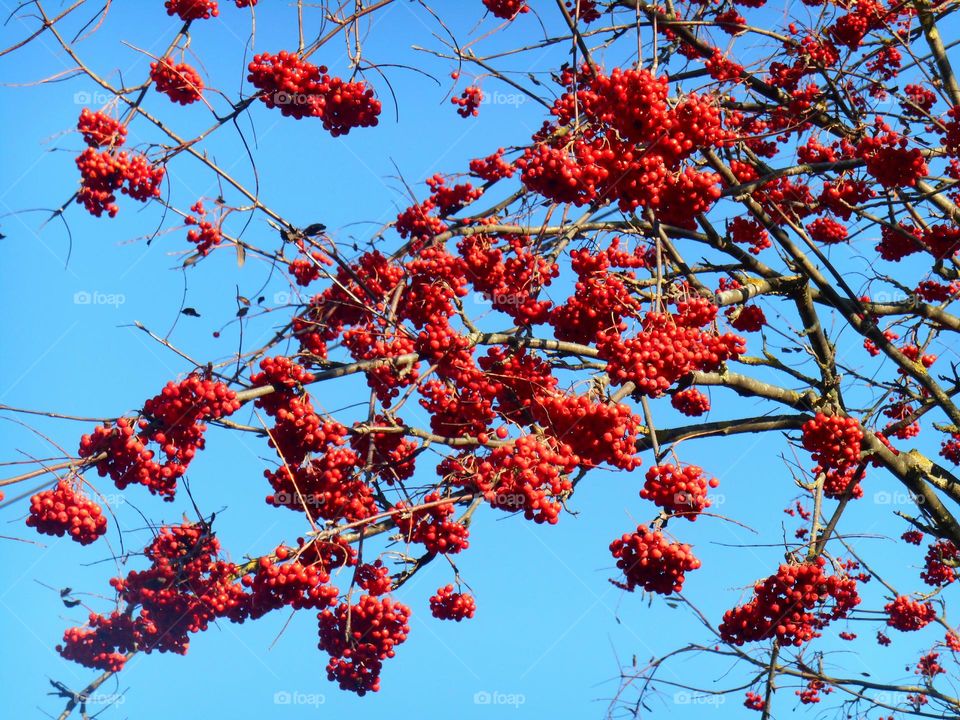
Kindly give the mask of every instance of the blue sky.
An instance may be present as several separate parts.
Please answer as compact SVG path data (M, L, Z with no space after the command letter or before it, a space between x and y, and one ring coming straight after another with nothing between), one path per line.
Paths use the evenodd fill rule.
M619 666L644 662L687 641L710 642L689 610L618 590L606 580L617 575L607 545L651 514L638 497L643 475L598 470L580 485L568 515L556 527L541 527L491 511L477 513L469 550L455 560L478 600L477 618L459 625L430 618L426 599L453 578L450 565L438 559L397 594L414 609L410 639L384 667L382 692L359 699L327 682L313 613L277 614L240 626L224 623L194 638L188 656L139 656L100 692L123 697L101 717L151 720L184 711L192 716L307 718L382 712L398 717L453 713L464 719L602 716L619 688ZM235 295L271 300L291 289L255 257L239 268L232 251L220 251L182 272L185 232L157 206L142 207L122 197L117 219L94 219L77 206L45 225L43 208L56 208L75 191L79 136L70 132L83 105L99 106L98 89L83 77L36 85L38 78L58 76L72 65L48 35L0 61L4 160L0 176L0 215L4 351L0 357L0 404L93 417L116 416L133 409L191 366L132 325L137 321L202 361L227 359L240 343ZM469 159L526 140L545 118L541 106L516 100L511 89L486 78L483 91L501 93L499 102L483 105L480 118L461 120L447 100L451 62L409 48L413 44L437 48L440 29L418 5L401 1L377 17L364 44L365 57L375 62L415 66L439 82L402 67L384 68L400 104L395 109L382 77L369 75L385 105L380 126L333 139L315 123L293 121L257 105L238 123L255 157L262 198L269 206L300 225L323 221L343 243L364 240L409 203L403 180L422 194L422 180L436 172L463 172ZM1 701L7 717L26 718L59 713L63 702L46 697L51 678L79 689L96 673L60 659L53 649L65 627L82 623L85 613L63 605L57 590L68 586L93 609L105 610L109 577L119 572L110 552L121 553L116 532L90 548L33 534L24 527L25 499L0 509L4 581L0 594L0 614L6 647L0 670L10 688ZM795 527L781 511L796 493L780 453L788 449L771 438L748 437L683 444L682 460L701 465L721 480L715 508L751 527L707 517L673 530L694 547L704 567L688 576L685 592L715 622L740 599L742 588L774 570ZM264 553L303 532L297 515L262 503L269 487L260 475L271 452L260 439L213 430L188 476L198 507L217 513L218 536L235 559ZM158 54L179 27L156 0L114 6L104 26L78 46L82 58L111 81L145 78L149 61L133 47ZM220 19L195 23L189 62L202 67L211 84L234 98L244 81L244 46L250 31L248 15L224 1ZM886 538L907 529L877 493L898 491L890 480L875 472L864 501L850 509L858 548L890 564L905 591L915 588L920 554ZM90 424L6 413L1 415L3 460L61 455L52 442L71 453ZM184 492L168 505L134 488L118 494L102 483L129 550L150 537L141 516L174 521L193 511ZM908 680L903 658L915 658L914 646L900 638L894 650L879 650L866 629L861 644L825 643L829 661L851 672ZM200 163L181 156L169 168L169 196L179 208L219 192ZM274 51L296 45L294 16L287 4L260 4L255 51ZM683 718L743 715L742 692L708 706L669 691L648 703L655 713ZM715 661L681 661L660 676L709 687L747 682L750 675ZM496 27L477 0L435 2L450 29L461 39ZM206 148L237 179L251 187L255 176L234 128L216 132ZM175 107L151 91L146 106L187 137L211 125L208 109ZM479 46L485 50L537 40L543 32L532 14ZM317 404L331 410L352 404L363 384L348 381L315 389ZM244 330L243 347L253 347L284 319L281 311L253 320ZM752 406L714 391L713 419L750 413ZM556 65L561 52L541 51L505 67L519 71ZM243 232L249 242L273 247L277 234L257 216ZM336 42L313 58L343 73L347 60ZM3 47L23 37L34 24L13 20L0 30ZM160 140L140 119L129 128L131 146ZM678 422L665 400L654 404L663 425ZM878 608L879 589L866 588L865 607ZM199 311L199 319L177 315L182 303ZM794 704L790 687L781 705L784 716ZM543 12L546 27L555 30L556 13ZM147 245L145 240L158 226L165 229Z

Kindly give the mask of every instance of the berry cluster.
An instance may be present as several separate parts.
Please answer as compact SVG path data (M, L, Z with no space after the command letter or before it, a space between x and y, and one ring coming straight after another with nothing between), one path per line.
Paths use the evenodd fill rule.
M473 596L467 593L454 592L454 585L447 585L438 589L435 595L430 598L430 604L431 614L435 617L442 620L454 620L458 622L462 620L471 618L475 615L476 604Z
M864 160L868 171L884 188L912 187L928 173L928 167L921 150L916 147L908 149L908 138L891 131L886 123L877 117L875 134L860 141L856 147L856 156Z
M654 211L663 223L693 228L695 215L711 208L721 194L720 176L684 163L696 150L723 146L733 137L723 126L722 112L712 100L691 93L674 106L667 102L668 84L666 77L657 77L645 69L631 70L615 69L608 75L584 67L583 72L566 71L561 79L567 90L552 106L555 124L547 124L534 137L535 143L518 162L525 186L555 202L583 205L602 197L616 199L621 210L629 212L642 208ZM572 128L575 134L560 132Z
M527 13L530 9L523 0L483 0L483 3L489 12L495 16L502 19L511 20L519 14Z
M539 523L557 524L562 507L562 500L573 490L569 475L578 463L570 446L547 436L539 437L533 434L520 436L514 442L497 448L484 460L469 468L464 467L464 479L459 481L470 489L479 490L492 507L512 512L522 511L526 519Z
M88 147L75 160L81 175L81 186L76 198L93 216L100 217L105 211L111 218L117 215L119 209L115 202L118 190L136 200L143 202L160 195L160 185L165 173L164 167L151 164L142 154L131 155L126 152L98 151L93 147Z
M763 697L759 694L748 690L745 695L744 706L749 709L762 712L766 707L766 703Z
M753 598L749 603L727 611L719 628L724 641L737 645L776 637L783 644L799 646L818 636L818 631L832 621L846 617L860 601L854 580L833 575L827 576L822 572L826 562L821 556L814 561L795 564L781 564L776 574L756 583Z
M424 509L407 509L407 504L402 501L396 504L394 519L398 531L407 542L421 543L430 554L456 554L469 546L469 532L466 526L449 518L455 513L453 501L443 502L439 493L433 492L424 496L423 505L438 503Z
M709 399L706 395L695 388L692 387L674 392L671 396L671 405L682 414L692 417L701 416L710 410L710 403Z
M236 394L225 385L196 375L191 375L179 383L168 382L161 394L145 402L142 412L143 417L137 422L121 417L114 426L106 424L95 428L94 434L81 437L79 453L81 458L97 458L96 467L101 476L109 476L120 490L134 483L143 485L166 500L173 500L178 478L182 477L197 451L204 447L205 421L230 415L240 407ZM157 443L167 457L163 465L154 460L154 452L146 447L151 442Z
M960 564L960 551L950 540L939 540L929 546L925 558L925 567L921 574L921 579L927 584L933 586L943 586L953 583L957 578L956 569Z
M171 101L183 105L191 104L201 99L204 86L199 73L187 63L174 63L168 56L150 64L150 76L156 87L157 91L167 95Z
M483 102L484 96L482 91L478 86L472 85L462 91L461 95L456 97L451 98L451 103L457 106L457 112L461 117L466 118L479 115L479 106Z
M189 646L189 635L207 629L209 623L217 618L242 620L246 613L248 598L235 580L239 570L236 566L218 559L220 545L205 524L186 524L163 527L144 552L151 565L146 571L131 571L126 578L113 578L111 584L130 611L106 616L91 615L88 627L68 629L64 635L64 643L56 648L62 656L90 667L116 671L124 665L126 653L135 649L148 653L156 651L184 654Z
M764 249L772 246L767 230L759 222L741 217L736 217L729 222L727 230L731 239L736 243L748 245L750 253L757 255Z
M758 305L746 305L739 307L731 307L725 313L732 327L741 332L759 332L767 323L763 310Z
M668 541L659 530L653 530L641 524L634 533L625 534L619 539L613 541L610 546L611 553L617 560L617 567L623 571L626 583L614 582L618 586L631 592L639 587L646 591L668 595L674 592L681 592L686 573L699 568L702 564L692 553L689 545Z
M101 507L76 489L69 480L60 480L55 487L31 496L29 514L25 523L30 527L34 527L39 533L61 537L66 534L73 540L83 545L90 544L105 533L107 529L107 519L103 516Z
M256 55L248 67L248 80L259 90L258 97L270 108L279 108L282 115L295 118L316 117L322 119L323 127L335 137L347 134L353 128L377 126L382 103L375 99L373 90L363 81L345 82L339 78L328 76L325 66L316 66L293 53L282 51L276 54L263 53Z
M704 318L680 314L674 315L650 312L644 317L642 330L634 337L623 339L618 335L609 334L598 339L597 348L601 358L607 360L607 370L612 382L618 384L633 382L640 393L653 397L661 396L678 380L693 371L717 371L727 360L741 356L746 349L742 338L732 334L719 334L698 329ZM709 306L712 314L716 313L716 306Z
M919 602L904 596L899 596L883 607L888 616L887 625L904 632L916 631L921 629L936 619L936 611L931 602Z
M690 465L681 468L670 464L652 466L646 473L646 480L640 496L651 501L672 515L679 515L691 521L696 520L698 515L712 504L707 497L707 487L716 488L720 482L715 478L706 478L701 467Z
M282 564L267 557L261 557L253 573L244 575L242 585L250 590L245 606L246 616L252 619L258 618L273 610L286 606L296 609L323 609L336 603L339 592L336 587L329 584L330 578L326 568L320 563L304 564L298 558ZM279 560L286 560L288 556L287 548L279 548L275 554Z
M354 692L361 696L379 690L383 660L394 657L395 647L405 641L409 631L408 620L411 609L388 598L381 599L365 594L356 605L342 603L332 610L325 610L318 614L319 626L319 648L332 656L326 668L330 681L337 681L342 689Z
M164 4L168 15L172 16L176 14L184 21L189 21L201 19L207 19L219 16L218 0L167 0Z
M802 425L802 442L804 447L823 468L841 470L856 464L860 456L863 433L859 423L856 419L837 415L829 416L818 412L815 417Z
M92 148L109 147L115 147L123 144L127 134L127 129L123 124L100 111L92 112L85 107L80 114L77 127L87 145Z
M185 218L185 225L196 226L187 232L187 240L197 246L197 252L202 256L206 256L211 250L222 242L223 237L219 226L205 219L206 211L201 201L198 200L190 209L199 216L189 215Z

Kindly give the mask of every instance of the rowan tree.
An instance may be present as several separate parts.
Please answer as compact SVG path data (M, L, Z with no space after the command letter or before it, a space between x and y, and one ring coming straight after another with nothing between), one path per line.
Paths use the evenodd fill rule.
M59 686L66 719L135 655L187 652L213 624L251 622L269 613L303 611L317 617L317 644L330 682L360 696L377 691L403 656L413 614L482 624L483 606L456 564L465 553L497 553L470 535L471 521L482 512L546 526L573 521L579 488L606 471L635 489L634 523L610 522L608 577L629 605L650 594L685 610L674 651L623 665L609 715L653 717L657 695L734 699L738 712L769 718L825 708L847 718L957 717L960 631L947 614L960 560L960 413L957 363L960 227L960 85L953 70L957 1L814 0L775 8L761 0L566 0L479 0L404 4L428 27L416 51L447 68L433 99L436 123L470 123L498 108L484 98L505 91L541 108L542 126L516 147L486 135L487 153L428 177L402 177L409 197L389 221L360 233L282 211L269 186L243 182L232 161L257 168L256 128L268 122L309 125L318 144L380 132L415 98L391 91L397 73L422 70L370 52L367 41L388 30L375 21L400 0L298 3L268 9L254 0L149 0L141 10L162 32L161 50L125 49L150 58L148 75L131 77L85 61L84 47L111 42L110 7L82 1L58 8L33 0L14 11L32 30L0 54L10 60L33 42L55 45L71 68L43 82L81 77L109 98L69 119L78 190L49 214L67 227L76 213L91 213L105 225L146 205L162 212L141 234L176 246L185 277L224 253L268 266L284 297L237 290L237 317L224 319L234 346L209 359L142 325L139 329L178 359L176 376L155 378L156 394L142 399L111 387L110 401L132 410L50 438L66 453L2 481L31 534L66 537L118 562L74 626L56 630L60 655L100 673L84 690ZM232 493L262 495L271 511L298 522L294 537L262 538L259 553L240 557L218 541L216 511L190 504L191 462L227 432L256 437L266 458ZM746 546L726 547L728 611L709 615L684 587L702 568L696 528L750 523L783 510L783 533L755 540L783 554L758 577L736 572ZM755 488L751 506L720 503L724 469L688 460L697 441L761 436L752 471L723 480ZM204 41L213 27L250 51L239 81L204 70ZM112 520L100 499L113 488L150 503L148 542ZM431 562L450 569L426 607L409 607L403 586ZM197 197L168 182L181 164L206 173L219 193ZM853 672L848 656L882 653L906 668L896 677ZM326 409L327 387L360 380L364 401L343 410ZM258 13L267 13L286 44L268 47L258 38ZM775 467L795 497L786 509L770 502ZM911 569L871 539L879 534L910 548ZM471 37L459 37L447 26L466 17L477 22ZM882 502L892 490L909 499L902 507ZM25 423L36 410L3 408ZM725 673L691 672L700 662Z

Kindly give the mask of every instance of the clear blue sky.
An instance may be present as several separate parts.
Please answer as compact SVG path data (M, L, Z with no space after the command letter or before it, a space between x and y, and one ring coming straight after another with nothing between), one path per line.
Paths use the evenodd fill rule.
M474 621L444 624L430 617L426 599L453 574L444 561L434 562L398 593L414 610L410 639L384 667L382 692L359 699L327 682L313 612L280 613L240 626L223 623L194 638L187 657L155 654L137 658L101 692L126 694L103 718L225 717L290 719L382 713L397 717L453 715L463 719L601 717L618 688L619 667L710 637L687 610L618 590L606 580L617 575L607 545L651 513L637 495L643 475L596 471L580 486L571 507L578 515L546 528L490 511L477 513L469 550L455 560L477 597L478 611ZM0 404L88 416L115 416L133 409L191 366L131 325L137 321L170 340L200 361L224 359L239 345L235 295L272 298L289 288L253 257L240 269L231 252L216 252L198 266L179 271L185 231L162 232L148 246L142 237L178 223L122 197L119 218L96 220L74 205L61 222L29 209L57 207L75 191L79 137L70 131L85 99L99 92L88 80L76 78L23 88L72 66L47 35L0 61L4 152L0 181L3 352L0 356ZM315 123L292 121L257 105L239 124L254 152L264 202L301 226L322 220L343 242L362 241L409 203L396 170L422 194L422 180L436 172L462 172L468 160L526 140L544 119L542 108L531 102L486 104L479 119L460 120L446 98L451 64L410 50L411 43L437 48L437 25L414 3L398 2L379 16L364 44L365 56L376 62L414 65L440 79L439 84L406 68L384 69L400 100L397 111L381 77L369 75L385 105L381 125L334 140ZM23 526L25 499L0 510L4 580L0 589L5 717L26 718L59 713L63 702L46 697L50 677L80 689L97 673L60 659L53 649L65 627L84 622L83 608L65 608L56 590L69 586L95 610L107 609L108 579L119 570L102 542L87 548L37 535ZM741 589L773 571L795 526L781 511L796 493L774 438L746 438L683 444L682 461L701 465L721 479L717 508L758 531L708 517L674 530L702 559L704 568L689 575L685 591L715 623L741 596ZM190 487L204 512L217 511L218 536L234 558L262 554L303 531L298 515L264 505L267 486L260 473L271 453L260 439L214 431L189 473ZM115 4L104 27L77 47L96 72L133 84L146 77L149 60L128 45L159 53L179 27L158 0ZM195 23L192 44L210 84L235 98L241 85L249 15L224 2L220 19ZM2 459L59 456L51 441L74 454L79 436L93 425L1 414ZM192 510L185 493L166 505L135 487L120 495L103 482L130 551L149 537L140 514L173 522ZM860 643L823 645L839 653L826 659L853 673L908 680L902 664L915 658L913 646L899 637L894 650L878 649L867 629ZM294 13L287 3L262 3L258 9L256 52L295 47ZM219 192L204 167L183 156L170 165L168 190L179 208ZM864 501L850 511L864 534L900 536L905 524L871 499L878 492L897 490L890 480L875 472ZM649 703L655 714L681 718L747 716L739 692L720 706L689 703L668 693ZM494 28L479 0L443 0L434 4L459 39ZM235 130L224 127L206 147L221 165L250 185L254 177ZM708 687L749 678L715 662L683 662L661 676ZM197 105L184 111L151 92L146 105L186 136L210 125L209 112ZM906 567L921 561L898 542L877 538L856 541L863 551ZM481 48L508 46L542 37L536 17L529 15ZM315 398L328 410L351 404L359 386L347 382L316 389ZM713 419L748 413L752 406L715 392ZM282 312L254 321L243 332L247 349L282 320ZM269 247L277 238L258 217L245 230L244 238ZM3 47L23 37L35 24L13 20L0 30ZM342 45L335 43L314 58L343 72ZM130 145L159 140L140 119L130 127ZM559 56L545 52L505 68L548 67ZM177 317L183 295L201 318ZM487 80L483 90L511 97L512 89ZM554 2L545 2L542 18L556 30ZM655 404L664 425L677 420L662 401ZM877 590L866 587L864 607L879 608ZM915 569L901 574L906 591L918 585ZM783 689L781 717L792 707L792 688ZM90 293L102 301L78 305L76 293ZM108 537L114 553L122 553L114 531Z

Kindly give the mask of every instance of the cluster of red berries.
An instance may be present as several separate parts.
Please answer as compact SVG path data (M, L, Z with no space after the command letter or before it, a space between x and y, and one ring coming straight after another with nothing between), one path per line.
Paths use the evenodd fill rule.
M289 551L282 547L275 552L278 562L266 557L260 558L253 573L242 576L242 585L250 591L245 601L246 616L252 619L258 618L273 610L288 606L294 609L322 609L336 604L339 593L337 588L329 584L330 578L328 570L319 563L305 564L297 558L284 562L289 556Z
M960 465L960 434L953 433L948 440L943 441L940 452L940 455L955 465Z
M570 475L577 465L578 460L570 446L547 436L528 435L520 436L512 443L497 448L475 468L472 477L468 476L468 486L480 490L492 507L513 512L522 511L526 519L539 523L557 524L562 507L562 502L572 490Z
M921 657L917 664L915 672L929 680L935 677L936 675L945 673L946 671L943 666L939 663L939 653L931 651Z
M854 580L833 575L827 576L822 572L826 562L821 556L814 561L795 564L781 564L776 574L757 582L754 588L754 598L748 603L727 611L719 628L723 641L737 645L776 637L783 644L799 646L818 636L818 631L832 621L846 617L860 601Z
M730 237L735 243L748 245L750 253L757 255L764 249L772 246L767 230L759 222L741 217L736 217L730 221L727 228Z
M409 207L397 215L396 229L400 236L414 240L413 250L418 251L436 235L446 231L448 227L441 218L453 214L481 196L484 190L475 187L470 183L446 184L446 179L441 174L436 174L425 181L431 191L431 195L422 202Z
M731 60L718 48L714 48L713 53L709 59L704 63L706 68L713 79L719 82L727 82L733 80L737 80L742 77L744 70L743 66Z
M824 681L817 679L813 679L808 681L805 687L795 692L802 704L815 704L821 701L820 693L829 694L834 691L832 687L827 687Z
M241 406L235 395L226 385L192 374L180 383L168 382L161 394L145 402L139 422L121 417L114 426L106 424L95 428L94 434L81 437L79 453L81 458L97 458L96 467L101 476L109 476L120 490L131 484L142 484L153 493L163 496L165 500L173 500L178 478L182 476L198 450L204 447L205 421L229 416ZM154 460L154 452L146 446L151 442L157 443L167 457L163 465Z
M805 449L812 453L813 459L826 469L843 469L856 464L860 456L863 433L859 423L855 418L836 415L829 416L818 412L815 417L802 425L802 442Z
M583 467L594 467L604 463L628 471L640 465L641 461L637 456L636 440L642 426L641 418L633 413L627 405L592 401L589 396L561 393L542 395L529 407L536 423L556 439L569 447L575 456L574 460Z
M860 481L861 477L850 487L857 473L857 465L848 465L841 469L829 468L825 470L818 465L813 468L814 476L824 473L823 490L824 496L831 499L842 499L848 492L851 499L858 499L864 496Z
M725 314L733 328L741 332L759 332L767 323L763 310L758 305L746 305L738 307L732 307L727 310Z
M474 288L489 300L494 309L509 315L517 324L532 325L545 322L552 307L550 301L538 299L538 294L559 275L559 266L537 251L530 236L510 235L473 235L462 239L457 246L465 266L466 276L470 278Z
M638 313L640 304L626 283L636 278L630 270L621 273L613 271L618 267L629 268L645 267L647 263L643 255L634 252L627 259L619 249L619 240L615 240L606 251L593 253L586 249L576 250L570 253L570 267L577 276L574 295L551 311L549 321L558 339L583 343L593 343L603 334L627 329L622 320Z
M201 19L207 19L219 16L218 0L167 0L164 4L168 15L172 16L176 14L184 21L189 21Z
M612 383L619 384L634 382L638 392L651 397L659 397L681 378L693 371L716 371L728 360L739 357L746 350L743 338L729 333L722 334L699 329L700 318L692 320L681 314L675 315L651 312L644 317L642 331L629 339L622 339L617 335L609 335L598 340L597 347L600 357L607 361L607 370ZM716 313L716 307L712 305L712 312Z
M431 614L435 617L442 620L454 620L458 622L462 620L472 618L476 610L476 605L474 597L467 593L454 592L454 585L447 585L438 589L435 595L430 598L430 604Z
M957 576L957 567L960 567L960 550L949 540L939 540L929 546L925 558L925 567L921 574L921 579L927 584L933 586L943 586L953 583Z
M353 128L377 126L382 103L375 99L373 90L363 81L349 82L328 75L326 67L315 65L293 53L282 51L277 54L262 53L255 56L249 66L248 80L259 90L258 97L270 108L279 108L282 115L295 118L316 117L322 119L323 127L335 137L347 134Z
M187 240L196 245L198 253L202 256L206 256L212 248L218 246L222 241L223 237L219 226L205 219L206 211L201 201L198 200L190 209L195 215L188 215L185 219L185 224L189 226L197 226L187 232Z
M640 496L651 501L672 515L679 515L693 522L700 513L711 505L710 501L707 497L708 488L715 488L720 484L716 478L709 478L704 475L702 468L692 465L677 467L671 464L654 465L646 472L646 480Z
M351 445L361 459L369 465L382 481L390 485L411 478L414 472L416 456L419 445L414 441L405 438L402 432L374 432L364 431L355 433L351 439ZM380 426L396 426L395 422L383 416L377 416L373 421Z
M808 224L806 228L811 238L817 242L828 245L837 244L845 241L849 235L846 226L828 217L820 217Z
M175 63L168 56L150 64L150 76L156 87L157 91L168 96L170 100L181 105L188 105L201 99L204 85L199 73L192 67L185 63Z
M937 613L932 603L915 601L905 596L899 596L885 606L884 611L888 614L887 625L904 632L916 631L921 629L936 619Z
M379 690L382 665L384 660L395 656L395 647L405 641L409 632L408 620L410 615L410 608L389 598L380 599L369 595L363 595L357 604L342 603L332 610L325 610L318 614L319 626L319 648L332 656L326 668L330 681L337 681L342 689L354 692L361 696Z
M93 112L84 107L80 114L77 127L87 145L92 148L109 147L117 147L124 143L127 133L126 127L118 121L101 111Z
M397 529L406 542L421 543L430 554L455 554L469 547L469 531L465 525L450 519L455 511L453 501L445 502L438 492L433 492L423 496L423 504L433 506L422 509L408 509L407 504L402 501L396 504L394 518Z
M674 392L671 396L671 403L674 408L684 415L692 417L701 416L710 410L710 402L708 397L696 388L691 387Z
M631 592L639 587L648 592L654 592L666 595L681 591L685 578L685 573L698 569L702 564L693 554L689 545L667 540L660 531L640 524L634 533L628 533L611 543L610 550L625 578L625 582L613 581L615 585Z
M502 19L511 20L519 14L527 13L530 9L523 0L483 0L483 3L489 12L495 16Z
M763 711L766 707L766 703L763 697L759 694L748 690L745 695L744 706L749 709L757 711Z
M107 529L107 520L103 515L101 507L76 489L71 481L63 479L59 481L55 488L43 491L31 496L29 514L25 523L30 527L34 527L39 533L61 537L66 534L73 540L83 545L90 544L105 533Z
M131 155L124 151L116 152L110 150L98 151L93 147L88 147L75 160L81 175L81 187L77 194L77 202L83 205L88 212L99 218L105 211L111 218L117 215L119 209L115 202L118 190L136 200L143 202L160 195L160 185L165 173L164 168L150 163L145 156L137 154Z
M393 580L390 575L389 570L379 558L373 563L364 563L357 565L354 575L354 580L358 586L372 596L378 597L388 594L393 588Z
M628 212L643 208L654 211L663 223L693 228L695 215L710 208L721 195L720 176L683 163L697 150L725 145L733 136L724 128L720 108L707 98L691 94L674 106L667 102L668 86L666 77L657 77L645 69L631 70L615 69L608 75L585 68L580 73L568 69L561 79L567 90L551 108L556 124L547 124L534 137L535 143L518 162L525 187L559 203L587 204L602 196L616 199L621 210ZM576 129L572 138L560 129Z
M321 269L325 266L331 267L334 263L327 253L321 250L308 250L302 240L297 240L297 246L301 254L288 264L288 270L299 286L306 287L320 277Z
M339 338L347 326L369 322L378 314L386 311L386 299L404 278L405 269L377 251L372 251L362 255L347 267L340 267L331 286L312 299L307 311L293 319L293 329L301 344L302 349L321 358L327 358L326 342Z
M461 95L451 98L451 103L457 106L457 112L461 117L466 118L473 116L476 117L479 113L479 106L483 102L484 96L482 91L478 86L472 85L462 91Z
M494 182L501 179L512 177L515 171L514 165L502 159L505 151L504 148L499 148L494 153L486 157L471 160L469 164L470 171L482 179L490 182Z
M204 631L215 618L242 620L246 613L247 599L240 584L235 582L238 566L217 559L221 547L206 525L185 524L163 527L144 552L151 565L146 571L131 571L126 578L112 578L111 583L131 612L114 613L109 616L91 615L88 627L69 628L57 650L64 657L94 668L116 671L122 668L126 653L136 650L148 653L156 651L184 654L189 646L189 634Z
M879 117L876 122L876 133L871 137L864 138L856 145L856 156L865 160L867 170L884 188L912 187L928 173L928 167L921 150L916 147L908 148L908 139L892 131Z

